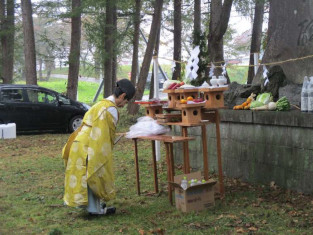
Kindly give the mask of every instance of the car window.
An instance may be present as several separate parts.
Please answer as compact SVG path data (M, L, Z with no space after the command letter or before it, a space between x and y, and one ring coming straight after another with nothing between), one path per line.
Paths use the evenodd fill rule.
M30 102L35 103L40 103L53 104L57 104L57 99L55 94L48 92L37 90L27 89L27 94Z
M62 95L59 95L59 101L63 103L64 104L70 105L71 104L70 99L69 99L66 97Z
M1 92L2 101L7 102L24 102L24 101L22 93L23 90L21 89L2 89Z

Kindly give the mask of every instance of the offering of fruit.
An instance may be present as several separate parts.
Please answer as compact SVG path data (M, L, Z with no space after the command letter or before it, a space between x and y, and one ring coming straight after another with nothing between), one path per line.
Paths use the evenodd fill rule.
M167 89L172 90L174 90L185 84L184 82L178 82L180 81L176 82L175 82L171 84L171 85L167 87Z
M187 101L194 101L194 98L192 96L188 96L187 99Z
M180 102L182 104L187 104L187 100L185 99L181 99Z

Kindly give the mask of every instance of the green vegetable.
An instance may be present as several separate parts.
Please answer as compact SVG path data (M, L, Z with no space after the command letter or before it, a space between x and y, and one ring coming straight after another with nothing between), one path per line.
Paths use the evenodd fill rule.
M265 106L263 105L265 104L259 101L252 101L250 107L250 109L256 108L261 106Z
M256 101L259 101L263 103L263 104L267 104L272 101L273 101L273 98L271 93L264 93L260 94L257 96Z
M257 110L261 111L265 110L269 110L268 105L268 104L264 105L258 107L252 108L250 107L251 110Z
M280 111L285 111L290 110L290 104L288 100L284 95L283 97L282 97L276 102L277 110Z

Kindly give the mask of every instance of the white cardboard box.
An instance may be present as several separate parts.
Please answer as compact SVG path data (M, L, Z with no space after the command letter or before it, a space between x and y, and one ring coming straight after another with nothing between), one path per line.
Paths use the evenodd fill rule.
M16 124L14 123L9 123L7 124L0 124L0 139L11 139L16 138Z

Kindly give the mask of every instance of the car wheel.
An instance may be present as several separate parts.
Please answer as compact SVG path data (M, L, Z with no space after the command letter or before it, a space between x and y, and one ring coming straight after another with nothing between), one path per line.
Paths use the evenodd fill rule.
M74 116L70 121L69 126L69 131L72 132L73 132L80 127L81 124L83 119L83 116L79 115L78 116Z

